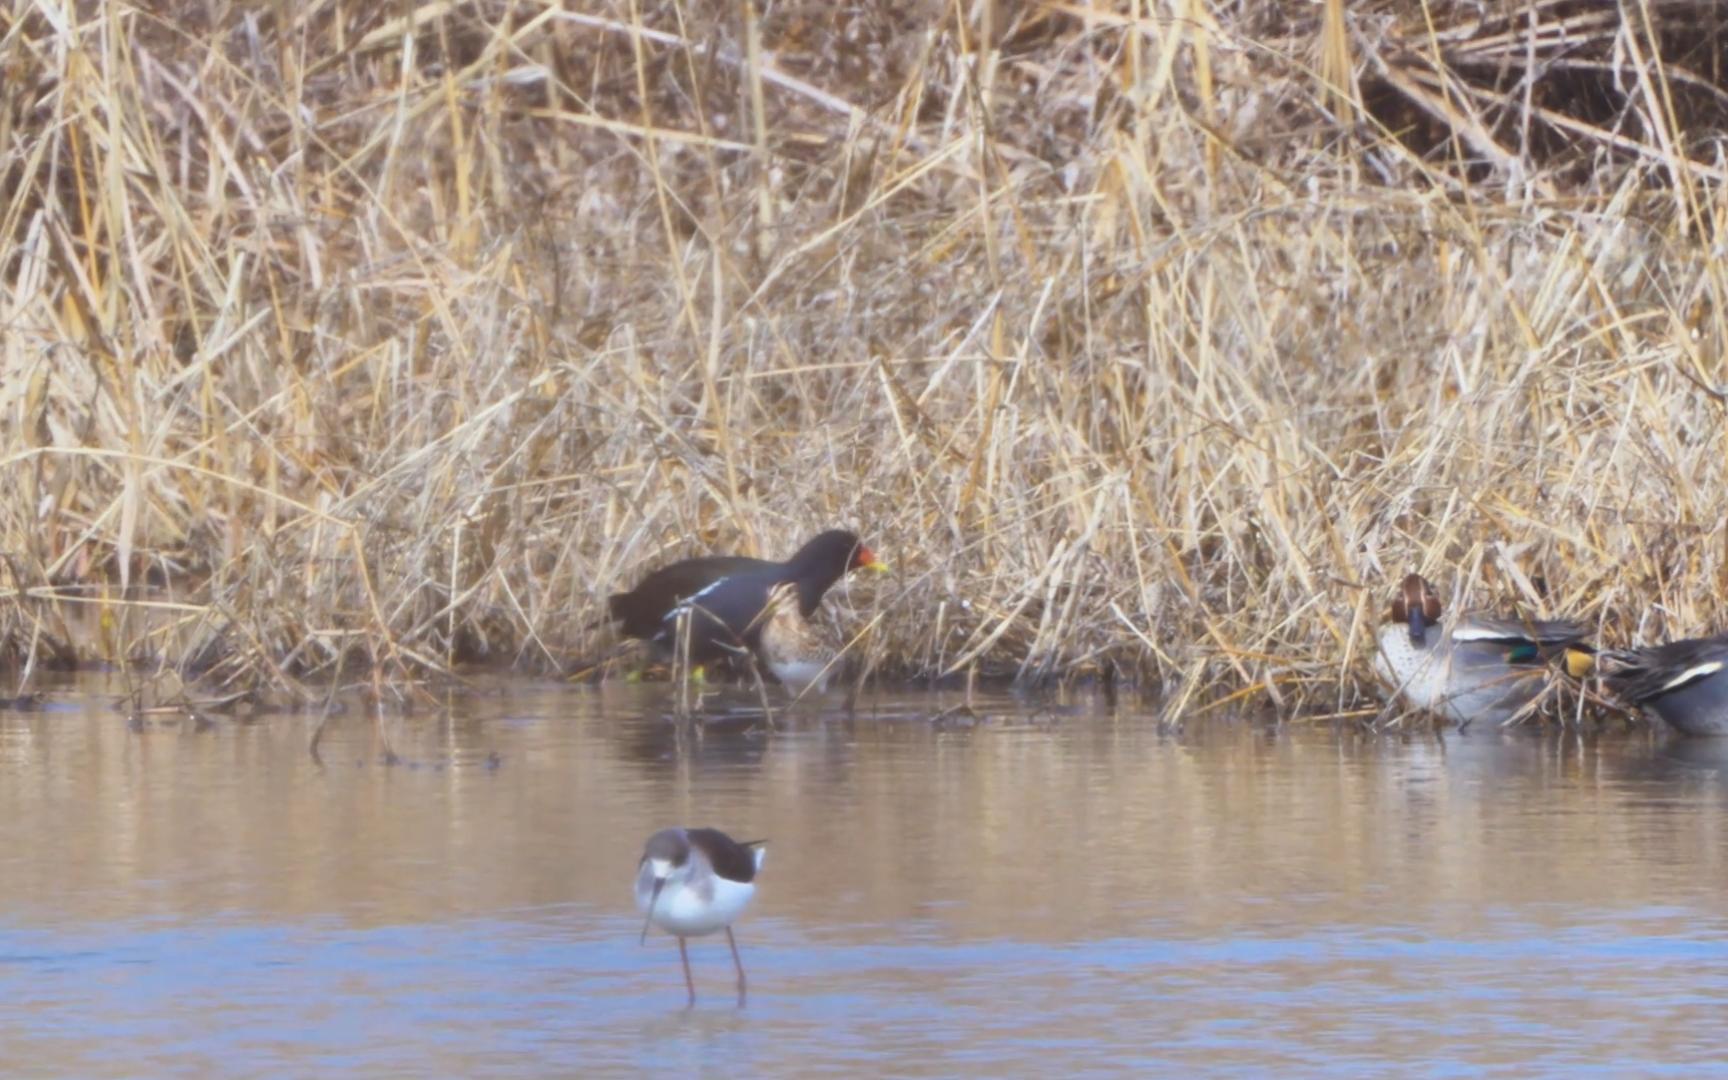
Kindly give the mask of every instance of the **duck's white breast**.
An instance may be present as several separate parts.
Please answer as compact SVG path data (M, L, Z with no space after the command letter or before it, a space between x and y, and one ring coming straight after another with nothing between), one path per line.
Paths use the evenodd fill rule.
M1394 686L1414 706L1424 709L1436 709L1444 706L1447 700L1449 649L1437 644L1446 640L1440 627L1431 627L1422 646L1412 643L1407 625L1400 623L1385 623L1377 631L1378 652L1375 658L1375 668L1380 677Z

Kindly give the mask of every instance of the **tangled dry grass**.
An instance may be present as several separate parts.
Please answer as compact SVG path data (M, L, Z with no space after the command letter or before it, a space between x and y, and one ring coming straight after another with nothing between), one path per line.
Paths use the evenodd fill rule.
M1256 698L1315 712L1352 706L1391 581L1414 566L1471 603L1593 618L1610 641L1646 641L1728 625L1723 345L1728 12L1678 0L1333 0L1297 5L1248 0L692 4L679 0L274 4L11 1L0 14L0 539L10 581L0 631L24 682L44 662L131 661L219 693L256 686L309 689L342 673L421 679L476 660L563 671L607 651L603 596L655 564L698 550L783 554L826 525L855 526L900 572L836 597L883 674L1109 675L1211 701Z

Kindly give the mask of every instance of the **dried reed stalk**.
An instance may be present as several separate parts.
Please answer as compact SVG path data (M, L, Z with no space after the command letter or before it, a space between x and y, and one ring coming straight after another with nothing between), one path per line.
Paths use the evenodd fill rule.
M606 651L602 598L655 563L716 548L782 555L822 526L856 526L901 572L836 597L878 673L1179 681L1183 701L1267 698L1285 710L1351 708L1389 580L1416 566L1480 603L1597 618L1607 639L1651 639L1721 626L1728 571L1722 229L1724 165L1710 151L1724 15L1703 4L1213 4L1198 0L992 4L693 5L673 0L393 5L52 5L13 0L0 13L0 541L7 556L0 648L28 680L45 660L145 661L216 692L271 686L308 694L347 671L420 678L480 660L551 671Z

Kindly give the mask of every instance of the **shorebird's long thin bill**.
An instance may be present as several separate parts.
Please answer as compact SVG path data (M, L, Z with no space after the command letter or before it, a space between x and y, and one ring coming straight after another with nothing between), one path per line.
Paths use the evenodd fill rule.
M656 879L650 901L645 914L645 919L639 940L639 945L645 944L646 934L651 924L652 914L662 889L665 883L665 879Z

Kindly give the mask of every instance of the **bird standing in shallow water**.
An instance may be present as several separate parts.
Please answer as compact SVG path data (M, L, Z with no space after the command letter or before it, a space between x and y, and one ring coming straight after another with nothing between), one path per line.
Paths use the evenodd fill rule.
M768 588L782 581L797 584L801 612L807 617L815 611L828 589L853 569L886 570L886 565L849 530L827 530L806 542L788 561L780 562L737 556L711 556L681 560L648 574L632 591L610 595L607 608L624 636L646 640L666 654L673 648L677 616L694 602L714 617L692 621L692 661L715 659L723 653L713 642L742 635L763 610ZM727 581L737 581L746 587L721 588Z
M771 588L763 614L756 655L795 699L812 688L819 694L825 691L839 652L831 637L800 612L797 590L794 583L784 582Z
M1376 671L1416 708L1432 711L1463 726L1480 719L1504 724L1536 700L1547 684L1549 663L1585 640L1590 628L1579 622L1524 620L1469 613L1446 621L1438 594L1420 574L1407 575L1377 636Z
M807 659L820 653L820 636L805 629L829 588L853 569L886 570L886 566L851 531L829 530L810 540L785 564L731 556L684 560L652 573L631 592L613 595L609 602L612 617L622 621L621 631L627 636L645 638L659 655L697 667L716 660L754 654L770 671L790 673L789 688L795 694L819 676L837 651L830 647L822 662L809 669L800 662L775 663L774 656L802 655ZM770 598L777 594L787 597L793 611L783 619L771 620L776 608ZM771 635L779 642L774 650L764 651L761 638L772 620L776 625Z
M685 939L725 930L737 972L737 999L740 1007L746 1002L746 979L731 926L753 898L756 878L765 857L764 841L738 842L716 829L672 827L655 833L646 842L635 882L635 899L645 918L640 941L644 942L650 924L677 937L691 1007L696 998Z

